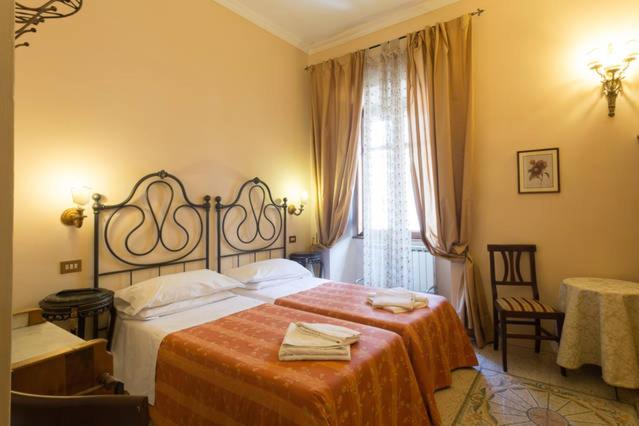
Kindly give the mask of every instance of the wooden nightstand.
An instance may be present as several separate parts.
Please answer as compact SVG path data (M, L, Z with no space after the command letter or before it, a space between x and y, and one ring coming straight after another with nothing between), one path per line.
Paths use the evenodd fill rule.
M321 257L321 252L315 251L310 252L297 252L289 254L289 259L296 262L300 264L306 268L310 265L312 266L315 274L315 265L319 265L319 275L314 274L321 278L323 277L323 263Z
M45 321L39 309L35 309L14 314L12 326L12 355L11 364L12 390L26 393L44 395L79 395L124 393L124 385L112 377L113 369L113 362L111 353L107 351L107 341L103 339L86 341L49 322Z

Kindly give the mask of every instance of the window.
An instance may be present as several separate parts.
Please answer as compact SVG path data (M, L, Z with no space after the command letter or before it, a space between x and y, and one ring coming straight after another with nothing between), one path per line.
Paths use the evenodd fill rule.
M362 126L357 176L357 188L355 201L357 232L363 236L363 282L367 285L378 287L393 287L400 286L419 291L427 291L432 285L432 257L423 247L419 248L412 240L419 232L418 216L413 193L408 126L407 99L407 72L405 43L391 42L374 51L367 51L364 90Z
M355 189L354 201L353 205L354 209L354 216L356 227L356 237L363 237L364 233L364 226L363 211L364 207L363 194L363 142L360 141ZM421 240L419 220L413 192L412 177L410 169L407 174L408 179L407 186L409 189L409 194L408 198L409 204L408 208L410 229L414 240Z

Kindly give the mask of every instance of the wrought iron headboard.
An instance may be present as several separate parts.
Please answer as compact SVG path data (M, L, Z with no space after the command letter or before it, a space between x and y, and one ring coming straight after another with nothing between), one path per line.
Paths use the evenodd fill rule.
M274 252L281 250L284 258L286 257L287 230L286 225L287 199L283 198L281 202L273 199L270 189L266 183L257 177L242 184L234 200L228 204L223 204L220 196L215 197L215 204L217 228L217 270L221 273L223 259L236 257L239 266L241 255L253 255L253 260L256 261L258 253L268 253L270 259ZM229 213L236 211L242 216L236 226L227 224ZM243 237L242 232L248 229L249 219L255 229L248 230L249 237ZM232 241L229 237L228 231L234 231L236 240ZM256 206L252 197L254 194L261 197ZM245 194L247 201L243 202L242 198ZM281 237L281 245L277 244Z
M99 287L99 279L104 276L129 273L129 285L133 284L133 272L157 268L159 276L163 267L171 265L181 265L186 271L186 265L195 262L204 262L206 269L210 267L210 251L209 247L211 196L205 195L202 204L193 203L189 198L182 182L176 177L163 170L145 176L135 183L131 192L125 200L118 204L106 205L101 203L101 195L93 194L94 228L94 288ZM114 248L113 237L109 235L110 228L122 215L125 210L134 210L140 214L140 220L129 227L125 239L118 238L116 242L123 243L122 251L127 254L126 258ZM150 220L156 236L149 249L137 250L131 247L131 238ZM107 253L113 260L128 267L105 271L101 270L100 241L102 235ZM154 186L168 190L168 202L156 213L151 191ZM197 239L192 239L192 234L178 217L178 213L185 210L195 213L194 220L196 224ZM166 241L169 231L176 231L184 239L182 244L172 245ZM183 200L181 204L174 206L175 192L173 184L175 184ZM204 244L204 257L191 257L198 247L202 250ZM144 191L143 196L140 200L133 200L138 190ZM104 229L101 229L101 216L110 213L104 223ZM150 213L150 218L145 212L144 206ZM163 252L162 260L157 258ZM145 189L140 188L146 183Z

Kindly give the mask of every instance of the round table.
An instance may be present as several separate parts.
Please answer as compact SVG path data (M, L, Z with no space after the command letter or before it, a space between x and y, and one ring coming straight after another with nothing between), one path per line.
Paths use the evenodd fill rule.
M575 370L585 364L601 365L604 381L613 386L628 388L639 388L639 283L601 278L569 278L564 280L560 288L560 309L566 313L557 361L560 366Z
M300 264L306 268L310 265L314 268L315 265L319 265L319 277L322 278L323 276L323 264L321 256L321 252L317 251L312 251L308 252L297 252L289 254L289 259L296 262Z
M65 290L49 295L38 303L42 311L42 317L48 321L61 321L73 318L77 318L77 324L76 333L78 337L85 339L85 322L87 318L93 318L93 338L98 338L98 315L106 311L110 311L110 319L107 331L108 349L112 339L114 323L116 317L113 302L114 296L114 292L110 290L101 288L86 288L82 289L73 289Z

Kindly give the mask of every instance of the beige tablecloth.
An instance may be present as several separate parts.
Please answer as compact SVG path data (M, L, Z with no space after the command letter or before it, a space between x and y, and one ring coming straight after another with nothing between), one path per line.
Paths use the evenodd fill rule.
M593 364L602 366L603 378L610 385L627 388L639 388L639 283L599 278L568 278L562 284L560 290L560 306L566 315L557 361L559 365L573 370L585 364Z

